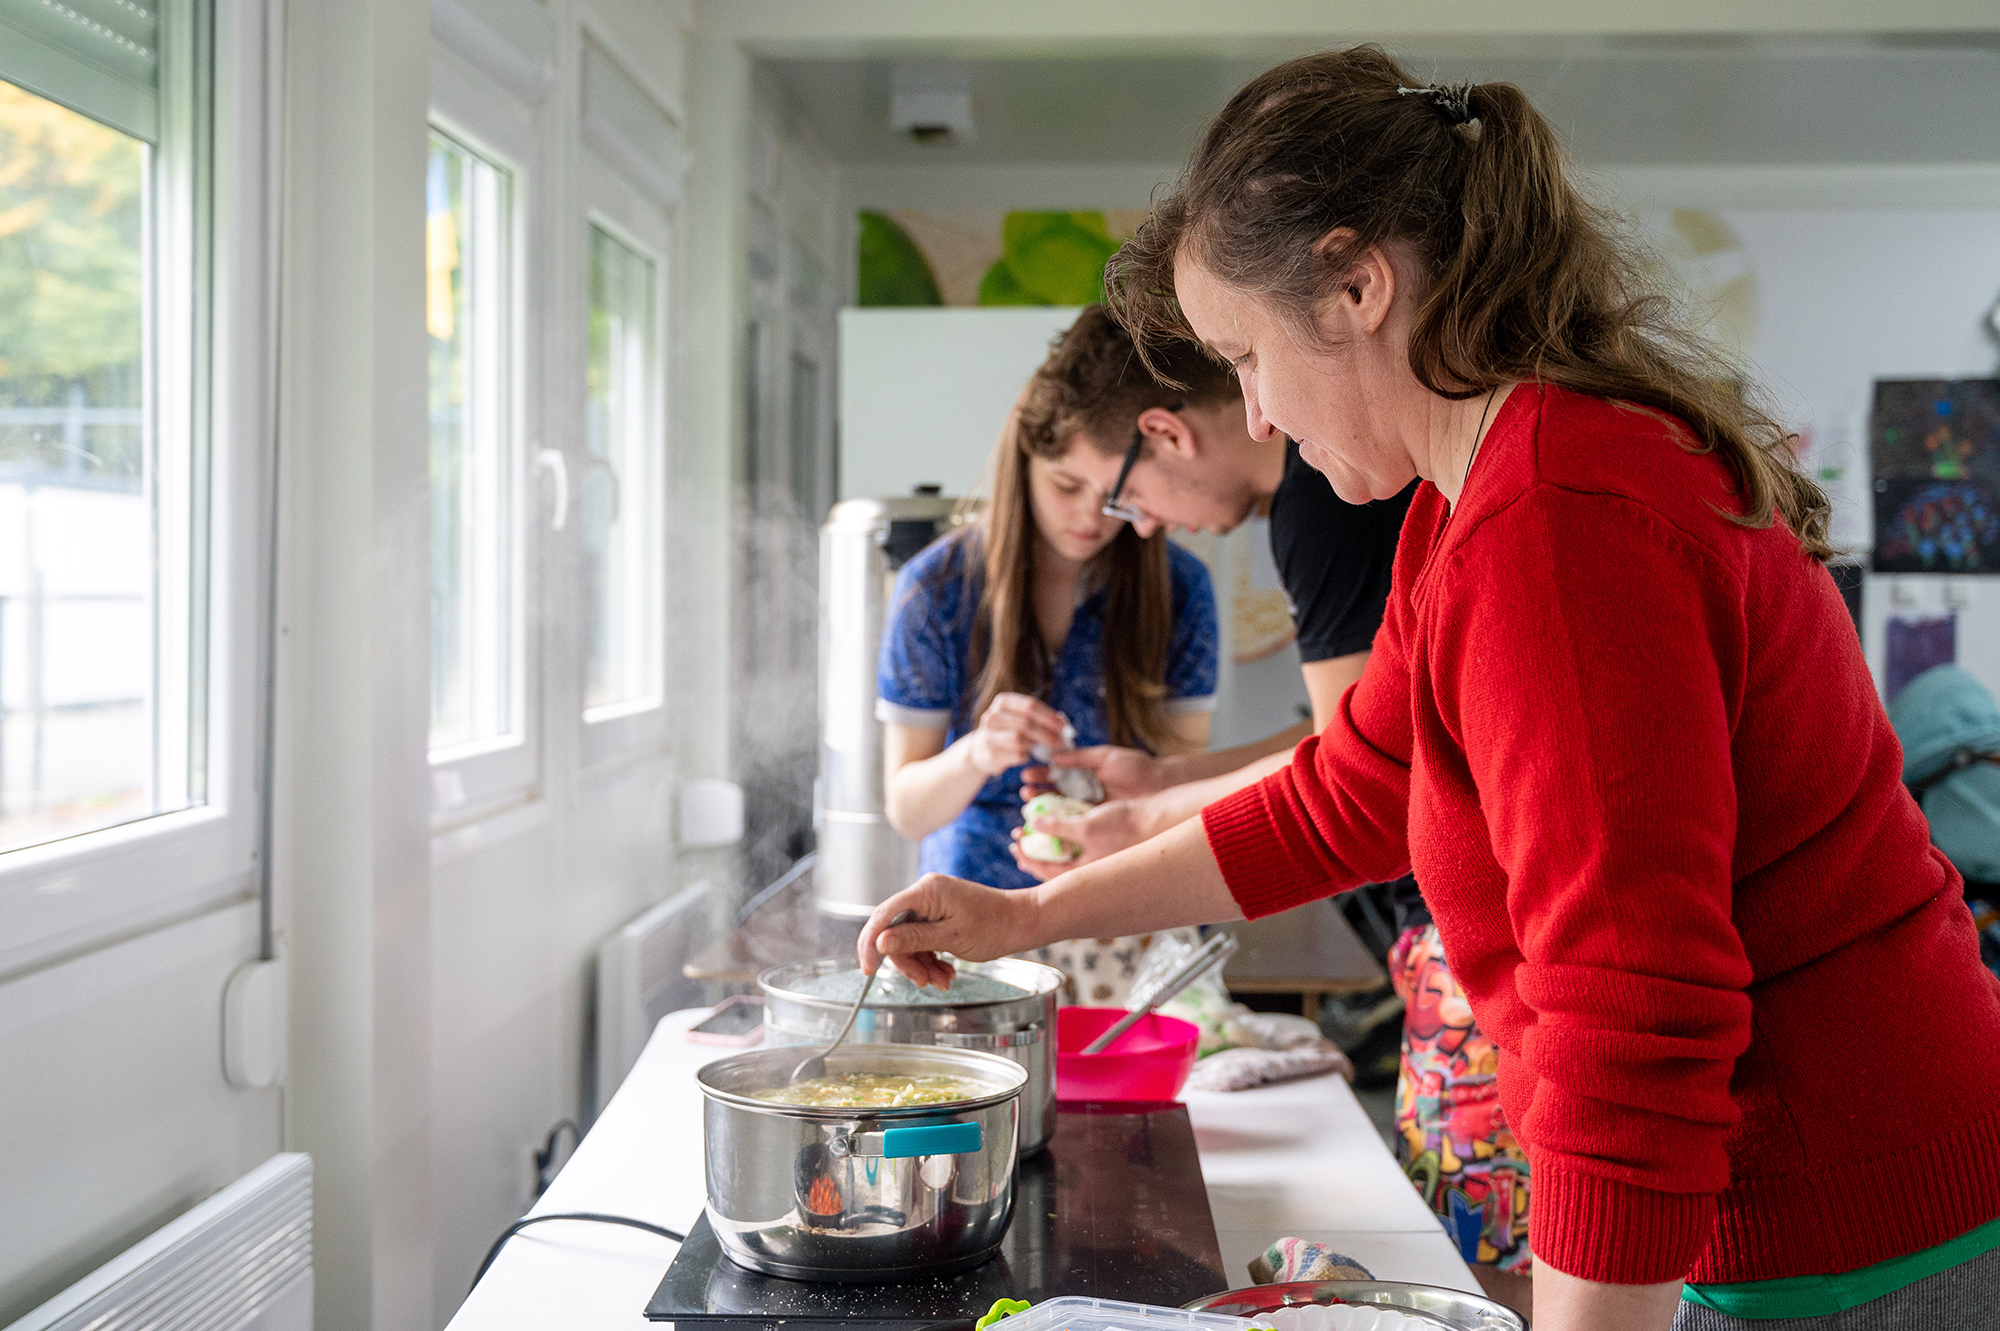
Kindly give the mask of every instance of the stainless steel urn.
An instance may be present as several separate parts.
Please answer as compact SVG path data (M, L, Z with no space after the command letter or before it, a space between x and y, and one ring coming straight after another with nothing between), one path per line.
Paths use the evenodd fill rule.
M916 878L916 846L898 835L885 814L882 725L876 716L878 653L897 569L948 528L957 501L934 493L907 497L848 500L834 507L821 531L820 656L821 747L815 896L819 910L857 920Z

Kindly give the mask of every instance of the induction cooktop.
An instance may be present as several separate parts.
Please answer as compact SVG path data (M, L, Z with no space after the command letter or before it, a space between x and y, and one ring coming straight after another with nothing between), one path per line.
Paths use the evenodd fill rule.
M1050 1147L1018 1165L1014 1217L997 1256L979 1267L957 1275L899 1284L836 1284L776 1278L739 1267L724 1256L705 1216L695 1223L644 1313L649 1320L699 1324L699 1331L819 1331L861 1326L897 1331L936 1326L968 1328L1001 1297L1039 1302L1068 1294L1175 1306L1227 1288L1190 1120L1180 1104L1063 1104Z

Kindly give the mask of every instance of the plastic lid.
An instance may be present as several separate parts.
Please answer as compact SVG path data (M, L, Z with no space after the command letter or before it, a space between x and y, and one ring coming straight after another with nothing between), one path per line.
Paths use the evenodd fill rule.
M1272 1328L1274 1323L1264 1317L1247 1318L1178 1308L1068 1295L1036 1304L1025 1312L1012 1314L993 1326L989 1331L1197 1331L1240 1331L1252 1327Z

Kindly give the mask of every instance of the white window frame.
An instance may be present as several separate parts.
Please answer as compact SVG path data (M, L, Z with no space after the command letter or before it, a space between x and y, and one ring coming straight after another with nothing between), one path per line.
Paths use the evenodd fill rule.
M255 0L214 0L208 86L200 87L203 26L196 0L165 0L160 7L161 130L155 191L159 220L148 233L155 294L148 337L154 351L156 429L182 434L157 445L208 460L206 636L189 646L206 657L207 687L194 703L206 710L205 803L0 854L0 979L256 894L261 738L267 719L263 645L268 578L275 314L274 175L270 168L277 124L269 9ZM177 571L164 565L196 552L162 545L159 578L168 590ZM160 683L187 678L185 658L169 662L162 653ZM198 128L212 125L205 164ZM179 488L161 502L183 502L187 491Z
M507 412L510 634L513 731L506 736L431 750L433 831L449 831L535 799L544 782L542 643L538 614L542 541L541 509L531 468L533 423L540 419L542 344L528 310L543 308L547 295L542 224L541 113L437 40L431 41L431 125L511 175L507 356L510 392Z
M599 227L655 264L654 363L650 368L648 471L642 488L620 479L621 516L639 509L646 515L646 547L654 577L649 600L655 677L645 698L590 709L583 705L584 659L578 655L576 699L581 767L585 773L665 753L670 739L668 625L670 573L667 538L671 411L668 368L677 355L671 335L678 290L678 209L665 206L586 145L580 153L579 208L572 230L580 256L572 307L577 315L572 372L578 387L575 402L576 431L569 458L574 491L578 491L592 464L583 430L584 370L588 354L589 228ZM584 642L587 611L578 599L577 642ZM581 553L574 566L581 577Z

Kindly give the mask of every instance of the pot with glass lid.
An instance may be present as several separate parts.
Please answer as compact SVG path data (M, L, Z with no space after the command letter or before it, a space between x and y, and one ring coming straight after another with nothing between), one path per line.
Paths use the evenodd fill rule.
M851 1044L897 1044L968 1050L998 1055L1020 1066L1028 1077L1021 1098L1019 1152L1024 1157L1045 1148L1055 1129L1055 1039L1057 996L1064 978L1055 968L1013 957L983 963L953 962L959 975L949 990L920 989L885 965L846 1040ZM774 968L758 976L765 999L767 1043L774 1045L825 1044L837 1031L865 978L851 959L826 958Z

